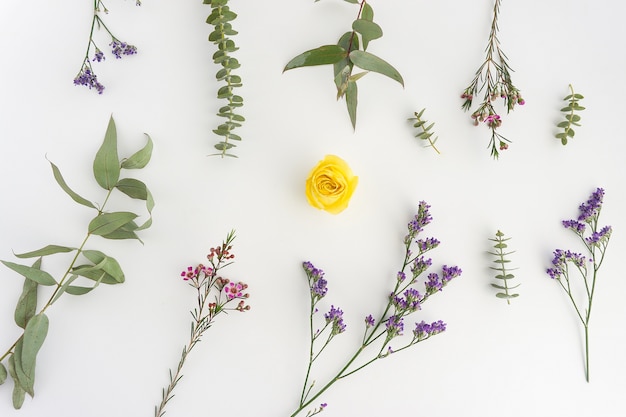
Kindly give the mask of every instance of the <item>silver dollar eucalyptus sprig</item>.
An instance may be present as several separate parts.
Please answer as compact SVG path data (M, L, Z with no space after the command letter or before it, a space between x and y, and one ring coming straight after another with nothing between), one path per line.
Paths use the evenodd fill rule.
M10 376L14 382L12 398L14 408L21 409L27 393L34 398L35 367L37 355L47 335L49 320L46 314L47 309L64 294L81 295L89 293L100 284L114 285L125 282L125 276L117 260L100 251L85 248L91 236L99 236L108 239L139 239L137 232L149 228L152 222L151 215L154 203L151 193L143 182L134 178L120 178L122 170L145 168L150 160L153 146L150 137L144 147L127 159L118 159L116 126L111 117L103 142L94 159L93 172L96 182L106 191L101 204L94 203L78 194L68 186L56 165L50 162L54 177L59 186L77 203L96 211L95 217L89 222L86 235L78 247L63 246L51 244L34 251L14 255L21 259L37 258L31 266L7 261L0 261L7 267L24 277L23 290L18 300L14 315L15 322L23 330L21 335L0 357L0 385ZM128 211L107 211L107 203L115 190L131 198L145 201L149 217L143 224L139 225L134 221L139 215ZM42 269L42 258L57 254L71 254L69 265L59 280ZM38 293L41 287L48 287L52 290L45 305L38 309ZM8 371L3 362L8 365Z
M560 139L562 144L566 145L568 141L568 138L574 138L575 132L572 126L581 126L580 123L581 117L576 112L586 109L577 102L585 97L580 94L575 93L571 84L569 85L570 93L563 100L568 102L567 106L562 108L561 112L565 113L565 119L556 126L564 130L555 135L556 138Z
M435 147L435 143L439 137L431 138L435 133L431 131L434 125L434 123L427 124L429 123L422 117L425 111L425 108L420 111L415 113L415 118L409 118L410 121L414 121L413 126L417 131L415 137L428 142L427 146L431 147L440 155L440 151Z
M356 18L352 24L352 29L341 36L337 44L333 45L324 45L300 54L288 62L283 71L303 67L326 65L332 65L334 81L337 88L337 100L345 96L349 115L353 128L356 128L357 91L357 81L371 71L382 74L404 85L403 79L399 72L390 64L372 53L366 51L371 41L382 37L383 33L381 27L373 21L374 13L372 7L364 0L343 0L349 3L358 4L359 10ZM360 68L364 72L352 73L355 67Z
M225 120L213 132L224 139L214 146L220 152L214 155L237 157L228 151L237 146L231 141L241 141L241 137L233 132L236 128L240 127L245 118L236 112L239 107L243 107L243 98L239 95L233 93L234 89L241 87L242 83L241 77L232 72L240 67L240 62L229 54L239 49L231 37L237 34L237 31L233 30L231 22L238 16L228 7L228 0L204 0L202 4L209 4L213 10L205 22L215 27L207 39L217 45L218 50L213 54L214 63L222 67L216 74L216 80L225 84L217 90L217 98L226 100L227 104L219 109L217 115Z
M506 299L507 303L510 304L510 299L518 297L520 295L516 293L510 293L510 290L516 288L521 284L518 284L511 286L508 281L516 277L511 272L511 271L518 268L508 268L507 265L511 261L506 257L515 252L504 252L508 247L506 242L510 240L510 238L504 238L505 234L499 230L495 233L495 238L489 238L490 241L495 242L493 247L496 252L488 252L492 255L496 257L496 259L492 261L497 264L497 267L491 267L489 268L498 272L495 278L500 281L496 284L491 282L491 286L503 291L496 293L496 297Z

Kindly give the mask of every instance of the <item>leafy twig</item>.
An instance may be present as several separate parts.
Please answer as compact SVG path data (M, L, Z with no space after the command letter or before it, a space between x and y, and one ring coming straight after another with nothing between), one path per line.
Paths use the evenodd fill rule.
M432 123L427 126L426 125L428 122L421 117L425 111L425 108L420 111L415 113L415 118L409 118L409 120L414 121L413 127L421 130L414 136L420 139L428 141L429 145L425 145L432 147L440 155L440 151L435 147L435 142L437 141L438 137L431 139L434 132L430 132L435 123Z
M151 158L152 142L149 136L147 145L127 159L119 160L117 150L117 135L114 122L111 117L103 142L94 159L93 170L95 180L107 192L100 206L93 203L75 192L68 186L56 165L50 162L55 180L63 190L77 203L97 211L96 216L90 221L86 235L78 247L71 247L56 245L49 245L34 251L14 255L20 259L37 258L33 265L29 266L7 261L0 261L6 266L25 278L22 294L19 298L15 312L15 323L25 331L6 351L0 358L0 381L7 370L1 362L8 357L9 373L14 381L13 406L17 409L21 408L26 392L33 398L34 388L36 356L44 341L48 330L48 318L44 312L64 294L81 295L91 292L100 284L117 284L125 282L125 277L117 260L97 250L84 249L91 236L99 236L109 239L140 239L136 233L151 226L151 216L140 226L134 222L138 215L127 211L105 212L105 208L114 189L132 198L146 201L147 212L151 214L154 204L151 193L142 181L132 178L120 178L121 169L140 169L145 167ZM43 257L56 254L74 252L68 267L60 280L56 280L52 275L41 269ZM39 286L53 287L53 291L42 308L37 313L37 295ZM93 281L92 286L78 286L73 284L79 277Z
M383 33L381 27L373 21L374 14L371 6L364 0L343 0L349 3L360 4L357 17L352 24L352 30L343 34L336 45L324 45L298 55L288 62L283 71L303 67L326 65L333 65L334 75L334 81L337 88L337 100L345 96L348 111L353 128L356 128L357 90L357 81L369 72L377 72L394 80L404 86L403 78L395 68L379 57L366 51L371 41L382 37ZM353 74L355 66L365 71Z
M234 89L241 87L242 83L241 77L232 72L240 67L240 62L229 54L239 49L231 37L238 33L232 27L231 23L238 16L228 6L229 0L204 0L203 4L210 4L212 11L205 22L215 27L213 31L209 36L208 40L216 45L218 49L213 55L214 63L222 67L216 74L217 81L226 84L218 89L217 98L226 100L227 104L219 109L217 115L225 120L213 132L224 139L214 146L220 152L214 155L237 157L228 151L237 146L231 141L241 141L241 137L233 132L236 128L240 127L245 118L237 113L237 109L243 106L243 98L239 95L234 94Z
M460 97L465 100L462 107L466 111L471 109L473 97L484 90L483 101L471 116L476 126L483 121L490 129L492 134L489 144L491 155L496 160L499 156L499 151L508 149L509 140L496 131L502 124L501 116L496 111L492 103L499 97L503 99L508 113L512 110L516 104L522 105L526 103L522 97L520 91L513 85L510 73L513 72L507 61L507 57L501 49L498 37L498 18L502 0L495 0L493 11L493 18L488 43L486 49L486 59L476 72L474 79Z
M488 252L498 258L492 261L500 266L496 267L490 267L490 269L500 272L495 277L496 279L501 280L501 284L490 283L493 287L505 291L496 293L497 298L506 299L507 303L510 304L510 299L518 297L520 295L516 293L510 293L509 290L516 288L521 284L518 284L510 287L508 281L515 277L510 271L518 268L507 268L506 265L511 261L507 259L507 256L515 252L504 252L509 247L505 242L511 239L509 238L504 238L504 233L499 230L495 233L496 239L490 238L488 239L495 242L494 248L496 252Z
M571 84L569 85L570 93L562 100L568 101L568 105L560 110L565 113L565 120L556 125L564 130L554 135L556 138L560 139L562 144L566 145L569 137L574 138L575 132L572 126L582 126L579 124L581 117L574 112L585 110L585 107L579 105L578 101L584 98L581 94L575 93Z

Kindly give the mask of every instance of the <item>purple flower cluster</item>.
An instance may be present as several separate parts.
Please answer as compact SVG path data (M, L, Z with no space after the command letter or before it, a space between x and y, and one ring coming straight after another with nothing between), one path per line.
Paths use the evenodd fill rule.
M111 46L113 55L118 59L122 59L122 55L133 55L137 53L137 48L133 45L125 43L127 42L122 42L116 39L109 44Z
M598 232L593 232L591 236L585 238L585 241L589 244L595 244L602 243L609 240L612 231L612 227L610 226L605 226Z
M332 324L332 329L330 334L335 335L345 332L346 326L343 321L343 312L342 310L331 305L331 309L324 316L327 324Z
M604 194L604 189L598 188L592 194L586 203L582 203L579 207L580 213L578 220L588 223L594 218L598 216L601 208Z
M429 295L442 290L443 284L437 273L431 273L428 275L428 279L425 283L425 286L427 294Z
M448 282L462 274L462 270L457 266L447 267L449 266L445 265L442 268L442 278L443 286L445 286Z
M419 275L429 268L432 264L432 259L426 259L422 256L420 256L415 258L410 268L413 276L414 282Z
M553 268L548 268L546 272L553 279L559 279L565 274L567 267L567 262L570 262L580 268L586 268L585 264L586 258L582 254L578 253L571 252L570 250L565 251L560 249L554 250L554 257L552 261Z
M405 239L406 244L409 242L420 232L424 230L422 229L432 221L432 217L429 211L430 206L424 201L420 201L418 205L418 213L414 217L408 224L408 228L409 234Z
M390 340L395 337L402 334L404 328L403 317L396 315L391 315L387 320L386 324L387 336L387 340Z
M414 312L421 309L420 305L422 298L420 294L416 289L409 288L404 291L403 296L396 295L392 294L392 303L398 313L402 314Z
M414 334L414 338L420 341L425 339L431 336L442 332L446 330L446 325L443 321L439 320L430 324L423 321L416 323L416 326L413 332Z
M375 324L375 320L371 314L365 318L366 327L373 327Z
M104 54L100 49L96 48L96 51L92 61L100 62L105 60L105 58Z
M324 297L328 290L327 286L327 282L324 278L324 271L315 267L312 263L307 261L308 262L303 262L303 268L309 280L310 290L312 295L318 300Z
M85 65L81 70L74 80L74 85L82 85L86 86L90 89L95 88L98 92L98 94L102 94L105 87L97 80L97 76L92 70L89 66Z
M435 248L440 244L439 240L435 238L429 238L425 239L421 239L416 241L416 243L418 247L422 253Z
M586 224L581 222L577 220L565 220L561 222L564 227L573 231L579 235L581 235L585 232L586 228Z

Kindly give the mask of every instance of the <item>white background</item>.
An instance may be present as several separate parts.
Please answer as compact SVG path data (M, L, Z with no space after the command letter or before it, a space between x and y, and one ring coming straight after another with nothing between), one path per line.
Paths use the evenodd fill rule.
M527 103L504 117L501 132L514 142L497 162L489 157L487 127L473 127L459 97L484 58L493 1L370 1L384 36L367 49L393 64L405 78L405 87L374 73L359 81L358 123L353 134L344 101L337 101L329 67L281 71L291 58L308 49L335 42L352 25L358 7L338 0L231 1L240 60L246 121L236 159L209 157L218 138L210 132L218 123L213 45L207 41L210 7L198 1L145 0L141 8L131 1L107 0L110 13L103 18L118 38L136 45L140 54L115 61L106 47L107 61L93 65L106 90L102 96L72 84L87 45L92 6L90 1L3 0L0 4L0 194L0 259L16 261L13 255L51 244L79 246L93 212L74 203L54 182L46 157L59 166L71 188L97 202L103 194L93 179L90 167L112 113L117 123L121 157L143 147L145 131L156 143L151 164L135 175L146 182L155 197L154 226L141 235L145 243L92 239L88 246L118 258L128 278L122 286L104 286L83 297L65 296L49 310L50 332L37 360L36 396L16 412L11 408L11 381L0 387L0 416L150 416L187 339L194 292L178 277L182 268L202 262L210 247L218 245L230 229L236 229L236 263L225 271L227 277L249 283L251 312L220 317L191 354L167 415L289 416L297 404L307 360L307 286L300 264L307 259L326 271L330 289L322 307L341 306L348 328L321 360L315 377L321 385L359 345L364 315L380 313L402 261L405 228L421 199L430 203L434 220L425 233L443 242L432 255L435 266L457 264L465 271L411 319L446 322L449 330L427 342L379 362L338 383L319 400L329 404L323 416L377 415L472 416L624 416L626 380L622 256L626 246L623 108L626 28L623 2L605 0L503 1L500 40L514 70L513 79ZM591 324L591 384L584 380L582 329L563 290L545 274L555 248L583 249L560 220L577 217L578 207L599 186L607 190L600 223L613 225L614 232L597 287ZM303 183L310 169L328 152L346 159L360 180L348 209L336 217L308 206ZM509 305L495 297L488 240L499 228L510 237L520 296ZM12 317L23 279L5 268L0 281L0 344L2 353L20 335ZM565 148L554 136L569 82L584 96L581 128ZM440 156L419 142L407 118L423 106L439 137ZM69 260L58 255L44 260L44 268L57 275ZM109 42L102 30L97 36L102 49ZM116 209L129 209L123 198Z

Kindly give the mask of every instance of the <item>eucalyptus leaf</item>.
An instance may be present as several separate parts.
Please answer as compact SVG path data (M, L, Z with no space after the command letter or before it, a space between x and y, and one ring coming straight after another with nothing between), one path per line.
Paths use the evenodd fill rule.
M12 402L14 409L20 409L22 406L25 399L25 391L20 384L15 369L15 363L14 354L9 357L8 361L9 369L9 373L14 381L14 385L12 395Z
M361 34L362 38L363 45L363 49L366 50L370 41L383 37L383 32L381 27L377 24L369 20L362 19L358 19L354 21L352 26L353 30Z
M404 82L402 77L396 69L388 63L380 58L368 52L357 50L353 50L349 55L350 60L358 67L362 69L379 73L390 77L404 86Z
M368 4L370 3L364 3L363 6L361 13L361 18L365 20L373 21L374 13L372 7Z
M139 240L143 245L143 242L138 236L135 232L138 228L138 226L133 220L125 225L114 231L108 234L102 236L103 238L116 240L133 239ZM148 219L149 222L152 219Z
M117 149L117 136L115 122L111 115L102 145L96 154L93 164L93 170L94 176L98 184L103 188L110 191L118 182L120 174L120 164Z
M14 314L14 319L16 323L20 328L24 329L29 321L36 313L37 303L38 283L32 280L25 278L21 295L18 300ZM38 260L39 265L42 263ZM40 265L35 268L39 269Z
M98 282L109 285L113 285L121 283L101 269L100 266L88 265L80 265L72 269L72 273L89 279Z
M149 162L151 158L153 147L153 142L151 138L148 134L144 134L147 138L147 142L145 146L130 157L122 161L121 168L128 169L140 169L145 167Z
M48 273L37 268L32 267L24 265L22 265L7 261L0 261L6 266L21 275L39 284L46 286L51 286L57 284L54 278Z
M86 250L82 252L85 257L95 264L98 268L105 272L110 276L114 278L118 283L122 283L125 279L124 274L118 262L114 258L110 257L99 251L93 250Z
M94 289L96 288L96 286L92 287L72 286L68 286L65 291L67 294L74 295L83 295L88 293Z
M68 278L66 279L56 293L50 304L53 304L60 297L64 294L66 289L70 286L70 284L78 278L78 275L73 274Z
M106 235L118 229L136 218L138 216L131 212L114 212L112 213L104 213L97 216L89 223L88 230L89 234L99 235L101 236Z
M145 200L147 199L147 190L146 186L142 181L132 178L123 178L116 184L116 188L120 191L132 198L136 199Z
M24 259L27 258L40 257L60 253L65 253L74 251L76 248L67 247L63 246L55 245L49 245L37 250L20 254L14 254L16 257Z
M354 130L356 127L356 120L357 100L358 90L357 85L355 81L348 81L347 85L346 96L346 102L349 114L353 128Z
M44 342L48 332L49 322L48 318L43 312L34 316L29 321L25 329L22 341L21 364L23 371L34 381L36 358L37 354ZM28 391L31 396L35 394Z
M346 57L347 53L345 49L338 45L325 45L320 47L307 51L297 56L288 62L283 71L283 72L292 69L301 67L333 64Z
M14 361L13 364L16 377L13 381L19 383L22 389L28 393L32 398L34 395L34 374L27 374L24 370L22 366L22 356L23 340L23 336L21 336L15 345L12 357Z
M6 367L1 363L0 364L0 385L2 385L6 380L8 375Z
M68 186L63 177L60 171L57 166L53 163L49 161L52 169L54 178L59 185L74 201L82 205L92 208L96 209L95 205L75 192Z

